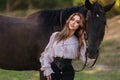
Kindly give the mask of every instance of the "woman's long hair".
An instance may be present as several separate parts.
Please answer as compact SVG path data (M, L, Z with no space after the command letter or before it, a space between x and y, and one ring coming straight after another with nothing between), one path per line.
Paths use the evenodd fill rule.
M80 48L83 44L82 39L82 35L84 34L85 26L85 20L82 14L78 12L77 13L73 13L67 20L65 25L64 26L63 30L59 32L56 36L56 40L59 42L62 40L64 40L68 38L69 36L70 29L69 28L69 24L70 20L74 17L72 16L78 15L79 16L81 21L79 25L79 28L75 31L74 35L78 38L80 44Z

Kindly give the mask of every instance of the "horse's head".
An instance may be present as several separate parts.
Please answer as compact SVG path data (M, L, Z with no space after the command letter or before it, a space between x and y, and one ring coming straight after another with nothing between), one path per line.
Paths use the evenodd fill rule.
M99 54L99 49L101 42L103 39L105 30L106 22L106 18L105 13L110 10L113 6L115 2L106 6L102 7L98 2L96 2L92 4L88 1L90 0L86 0L85 3L85 5L88 10L86 17L86 30L88 41L88 47L87 51L89 59L90 58L96 58Z

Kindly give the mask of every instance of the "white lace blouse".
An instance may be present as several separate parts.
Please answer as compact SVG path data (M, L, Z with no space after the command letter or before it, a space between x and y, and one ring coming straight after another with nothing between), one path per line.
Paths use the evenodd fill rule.
M82 46L80 51L82 51L78 53L78 49L79 45L78 40L76 36L73 36L63 41L60 41L58 44L57 41L54 40L54 36L58 33L56 31L55 34L54 32L50 38L49 42L46 47L42 54L41 55L40 59L41 65L41 71L44 71L44 76L47 76L51 74L52 73L54 73L52 69L51 70L51 65L50 65L53 60L54 57L62 57L66 59L74 59L78 57L79 55L80 59L81 60L83 61L81 62L85 62L86 58L85 57L86 48L86 44L84 40L83 41L84 45ZM88 58L87 61L88 59L88 63L92 61L94 61Z

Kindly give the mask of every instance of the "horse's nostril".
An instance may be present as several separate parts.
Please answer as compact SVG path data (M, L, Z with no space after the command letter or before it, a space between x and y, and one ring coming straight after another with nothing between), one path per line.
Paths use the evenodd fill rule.
M96 54L90 54L89 52L88 57L91 59L95 59L96 58Z

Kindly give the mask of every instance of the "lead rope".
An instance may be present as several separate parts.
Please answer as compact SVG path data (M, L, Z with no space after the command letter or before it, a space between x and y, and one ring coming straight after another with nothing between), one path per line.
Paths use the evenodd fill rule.
M94 66L98 58L99 54L98 54L93 63L91 66L88 67L92 68Z

